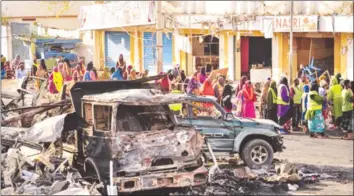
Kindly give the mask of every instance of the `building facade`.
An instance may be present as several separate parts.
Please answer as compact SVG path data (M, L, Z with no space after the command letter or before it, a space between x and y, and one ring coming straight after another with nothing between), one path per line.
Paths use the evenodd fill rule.
M201 66L206 66L208 71L228 67L228 78L238 80L244 73L249 75L252 67L262 66L270 70L265 78L271 76L277 80L283 75L295 77L300 64L307 65L314 59L314 65L333 74L338 72L347 78L352 79L353 73L353 3L349 1L331 2L318 2L312 1L294 2L293 33L293 40L292 71L289 66L290 2L257 1L251 2L175 1L162 3L163 20L163 71L171 69L173 64L180 64L182 69L191 74ZM94 36L96 45L94 54L95 66L99 67L108 66L114 66L119 54L123 55L128 64L132 64L138 70L148 69L153 73L157 73L156 58L156 44L156 12L154 2L124 2L82 7L79 19L81 31L92 31ZM113 10L122 10L117 12Z
M20 55L22 60L32 59L30 48L31 46L27 43L25 43L21 40L16 39L17 35L25 36L29 36L37 30L37 26L41 26L50 29L60 29L64 31L76 31L80 26L78 18L80 7L93 4L92 1L34 1L1 1L2 25L1 31L2 39L2 49L1 53L11 60L16 54ZM93 60L94 50L94 45L93 36L88 32L82 32L77 38L83 39L83 43L75 49L79 56L84 56L88 61Z

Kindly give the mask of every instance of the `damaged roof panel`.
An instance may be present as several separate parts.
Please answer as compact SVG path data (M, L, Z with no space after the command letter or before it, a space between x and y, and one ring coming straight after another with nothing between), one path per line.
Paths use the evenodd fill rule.
M184 94L162 94L161 91L154 89L126 89L122 90L118 90L113 92L111 92L100 94L86 95L81 99L88 101L101 102L105 103L118 102L124 105L157 105L175 103L180 103L193 101L208 102L215 102L215 98L211 97L203 97L195 96Z

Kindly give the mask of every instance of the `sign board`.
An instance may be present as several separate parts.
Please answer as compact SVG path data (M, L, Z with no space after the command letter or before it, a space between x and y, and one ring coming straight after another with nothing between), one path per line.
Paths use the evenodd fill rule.
M111 3L103 4L99 4L87 6L82 6L80 9L80 13L78 18L80 23L80 30L88 30L107 29L114 28L131 26L140 25L148 25L155 24L154 11L154 3L151 1L116 1Z
M264 83L267 79L268 77L272 77L272 70L269 68L265 68L261 69L251 69L250 72L250 78L252 82L253 83Z
M293 22L292 20L293 26L293 32L317 32L318 30L318 16L293 16ZM291 23L290 16L277 16L273 18L273 31L276 32L290 32Z

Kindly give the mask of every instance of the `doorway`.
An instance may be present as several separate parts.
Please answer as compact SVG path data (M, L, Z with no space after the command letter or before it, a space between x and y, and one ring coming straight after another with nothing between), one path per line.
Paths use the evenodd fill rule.
M246 75L249 79L250 77L250 71L253 67L262 68L271 68L272 64L272 40L270 39L266 39L263 37L241 37L241 75Z

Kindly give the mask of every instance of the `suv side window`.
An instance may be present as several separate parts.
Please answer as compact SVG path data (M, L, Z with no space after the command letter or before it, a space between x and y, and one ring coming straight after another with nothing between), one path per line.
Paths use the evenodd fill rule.
M112 116L112 106L100 105L94 105L94 113L95 125L96 131L109 131L111 130Z
M209 118L217 119L222 116L222 115L219 110L215 107L214 103L204 102L192 102L192 105L188 106L192 108L192 118L195 119L211 119Z

